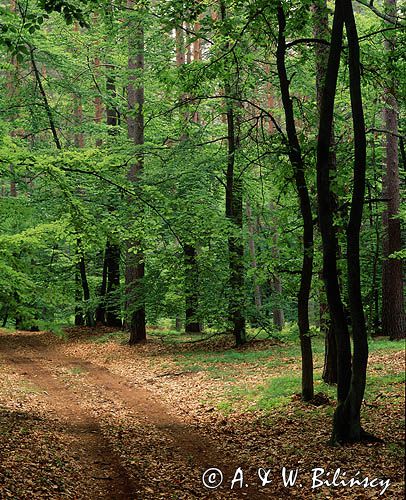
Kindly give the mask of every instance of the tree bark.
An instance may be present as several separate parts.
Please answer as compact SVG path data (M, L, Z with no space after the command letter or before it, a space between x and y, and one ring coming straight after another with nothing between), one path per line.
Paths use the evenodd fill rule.
M131 21L129 25L129 56L128 60L129 80L127 91L128 99L128 115L127 120L128 136L136 146L142 146L144 142L144 115L143 111L144 101L144 87L142 81L136 82L137 78L144 68L144 30L140 20L137 24ZM132 345L146 340L146 326L145 301L143 283L145 273L143 252L139 241L131 241L127 243L126 264L126 271L125 275L127 300L126 306L127 312L127 327L130 333L129 343ZM129 181L133 183L139 182L141 172L143 168L143 154L138 152L138 158L130 167L128 174ZM127 0L128 9L133 9L134 0Z
M94 318L92 312L90 308L90 291L88 283L86 269L85 260L82 254L79 261L79 268L81 281L83 292L83 298L86 305L85 316L85 322L86 326L93 327L95 326Z
M286 124L286 128L288 140L289 158L293 169L296 187L298 194L303 222L303 258L300 283L300 288L298 294L298 321L302 358L302 399L309 402L314 396L313 371L313 360L309 324L309 299L312 279L314 247L313 242L313 219L308 189L305 176L303 159L296 129L292 100L290 95L289 84L286 68L286 42L285 38L286 20L282 4L278 3L277 11L278 25L277 67Z
M186 315L185 328L185 332L189 334L199 334L201 331L200 324L196 316L198 309L198 269L196 257L196 249L194 245L185 244L183 249L184 253L185 273Z
M322 377L325 382L329 384L333 384L337 383L337 349L334 328L330 317L328 305L323 300L326 290L320 289L320 299L320 329L325 333L325 352L323 372ZM315 44L316 66L316 93L318 111L320 115L323 90L328 61L328 46L321 44ZM328 17L327 0L316 0L311 7L313 15L313 30L314 38L319 39L329 39L329 34ZM329 169L332 176L336 175L336 155L334 146L335 142L334 133L334 123L333 121L331 131L330 149L329 156ZM335 211L337 207L337 198L332 191L331 196L332 211ZM337 259L339 256L338 239L336 235L337 255ZM337 227L335 224L334 229L337 233Z
M364 436L360 421L360 410L365 390L368 355L368 347L366 326L362 300L360 258L360 230L361 226L365 193L366 157L366 138L361 89L360 58L359 42L352 4L351 0L344 0L345 23L348 43L349 59L350 92L354 135L354 170L353 189L349 221L347 228L347 256L348 296L352 327L353 347L353 359L351 383L349 392L343 405L338 407L336 413L334 433L337 441L360 441Z
M183 244L184 264L184 270L185 274L184 278L185 294L185 333L190 334L197 334L201 333L201 329L200 324L197 318L198 312L199 299L198 290L199 272L197 260L197 253L195 245L190 242ZM185 64L185 43L183 31L179 27L176 31L176 65L179 67ZM187 47L187 62L191 63L191 47ZM189 114L187 110L184 115L185 130L189 120ZM188 138L187 132L183 132L181 140L185 142ZM200 54L197 50L195 45L194 53L195 57L199 58ZM197 124L198 116L192 117ZM186 99L186 94L180 97Z
M350 338L343 304L341 298L337 265L337 237L333 221L333 211L330 182L330 151L334 105L342 44L344 21L342 9L342 1L336 0L329 54L324 88L322 94L317 151L317 187L319 224L322 238L323 252L323 277L325 285L331 320L335 333L337 348L337 392L338 404L342 405L349 391L351 375L351 353Z
M255 226L252 217L252 211L251 206L248 200L246 202L246 210L249 239L248 243L251 260L251 266L254 270L255 274L257 269L256 252L254 237L255 233ZM258 312L262 306L262 296L261 289L257 282L257 278L254 273L253 283L254 281L254 293L255 305Z
M121 250L120 246L117 242L113 242L111 237L107 237L105 253L106 253L107 272L106 303L105 322L107 326L122 328L121 311L117 295L117 291L120 286L120 262ZM106 82L106 89L109 99L113 100L116 96L116 88L114 74L113 72L114 68L111 64L107 64L108 72ZM110 135L113 131L112 127L118 126L118 114L114 105L111 102L106 108L106 123L109 128L108 132ZM110 205L109 210L113 211L114 207Z
M405 338L406 328L406 322L404 306L403 273L402 260L398 258L390 258L390 254L402 250L401 225L399 217L400 203L400 185L398 147L398 104L396 96L396 81L390 74L390 66L388 78L390 83L384 91L384 98L385 106L383 112L385 128L388 132L386 136L386 167L383 178L383 198L388 200L386 208L382 216L383 228L382 296L382 334L389 336L392 340ZM384 4L387 15L396 16L396 0L385 0ZM389 56L394 54L395 46L395 40L388 35L385 41L385 48Z
M361 91L360 72L359 44L351 0L336 0L329 57L322 99L317 155L317 180L319 211L319 219L323 242L323 269L330 312L335 331L338 351L338 377L337 392L338 402L334 417L332 442L350 442L359 441L367 437L360 424L360 410L365 388L368 351L366 328L362 302L360 280L359 238L363 207L365 186L366 152L366 143ZM346 27L349 52L350 93L353 119L354 139L354 183L351 205L350 216L347 228L347 274L349 302L353 334L354 353L352 363L349 333L340 293L337 272L336 235L334 230L330 183L329 152L332 128L334 105L342 45L344 22Z
M108 268L107 257L107 249L108 243L106 243L106 247L103 258L102 280L98 294L98 304L96 309L95 316L96 323L105 324L106 304L105 305L107 286L107 272Z
M117 295L120 285L120 255L121 253L119 244L111 243L108 239L106 246L107 276L106 303L105 322L107 326L122 328L122 325L119 302L119 298Z
M227 158L226 189L226 216L231 224L231 233L228 238L229 261L230 271L230 288L229 313L237 346L244 344L246 340L246 322L244 312L244 248L242 235L243 221L242 178L242 173L236 170L236 155L240 146L239 139L239 119L235 112L235 104L232 99L226 99L227 143L228 147ZM230 82L231 77L224 83L225 96L235 96L235 82ZM220 6L221 20L225 21L227 17L225 2L221 1ZM229 49L227 42L225 50Z

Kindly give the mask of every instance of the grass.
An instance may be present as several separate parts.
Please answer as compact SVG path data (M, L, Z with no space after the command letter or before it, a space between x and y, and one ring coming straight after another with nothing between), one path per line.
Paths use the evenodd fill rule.
M20 391L26 394L39 394L43 392L43 390L39 387L35 386L33 383L25 381L21 381L19 384Z
M69 369L68 368L68 372L73 375L80 375L86 372L82 367L73 367Z
M218 409L225 414L232 412L234 408L243 406L248 410L262 410L269 413L273 408L284 406L289 403L294 395L301 392L300 353L300 345L294 328L288 327L278 335L279 342L273 345L253 343L254 349L249 345L243 349L205 350L206 345L191 344L191 351L176 350L169 358L184 372L204 372L212 380L227 383L222 390L221 400L216 402ZM372 369L368 377L365 398L370 403L379 398L402 396L402 389L405 379L404 372L397 371L383 355L404 349L404 342L393 342L383 338L369 339L369 352L375 355L376 363L370 365ZM312 340L315 370L315 393L320 392L325 393L330 399L335 400L336 388L325 384L321 378L324 355L324 338L319 334L315 333ZM192 338L172 329L169 325L158 329L148 329L148 337L172 344L188 341ZM126 343L128 339L128 332L115 331L95 337L89 338L90 342L100 343L115 342ZM79 367L74 367L69 370L72 375L80 375L84 371ZM24 387L25 392L38 392L36 387ZM262 334L257 337L267 338ZM254 329L250 334L255 335Z
M216 352L209 352L202 349L197 351L177 353L172 360L184 371L206 372L209 378L232 382L232 386L224 390L222 400L215 405L223 414L227 414L237 407L247 410L262 410L269 413L273 408L288 404L294 394L301 394L300 347L298 340L287 336L284 343L259 350L238 350L232 349ZM394 370L390 361L385 362L385 357L370 363L371 371L368 377L364 400L370 403L381 397L402 397L406 373ZM332 400L336 400L336 387L325 384L321 377L324 355L324 340L320 335L312 338L315 368L315 393L322 392ZM374 355L387 354L404 349L404 343L379 338L369 340L369 352Z

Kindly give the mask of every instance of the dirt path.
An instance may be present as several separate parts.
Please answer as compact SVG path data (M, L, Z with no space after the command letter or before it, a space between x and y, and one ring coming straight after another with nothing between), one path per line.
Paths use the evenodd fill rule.
M172 409L163 404L148 389L130 387L126 379L112 373L107 369L79 358L68 357L58 352L58 344L48 344L42 335L21 334L17 335L0 336L0 356L19 376L29 380L46 392L48 403L66 426L66 431L73 436L71 453L78 456L84 475L93 479L91 484L92 490L87 492L88 498L130 499L135 498L165 498L158 494L151 477L146 481L145 475L154 473L150 465L143 466L144 457L155 465L155 475L162 474L166 481L172 480L184 496L175 498L242 498L259 499L267 496L248 487L237 495L227 490L206 490L201 484L202 473L209 468L225 461L214 442L202 437L195 431L184 424L174 413ZM124 406L129 412L127 419L136 423L131 431L142 433L137 467L132 467L130 472L104 433L99 418L90 412L85 403L89 398L92 393L93 403L107 400L118 406ZM224 476L229 482L237 468L243 464L230 462L223 469ZM83 375L68 385L62 376L65 370ZM182 474L195 476L191 482L181 478ZM173 471L170 467L170 461L181 463ZM129 439L133 437L127 433Z

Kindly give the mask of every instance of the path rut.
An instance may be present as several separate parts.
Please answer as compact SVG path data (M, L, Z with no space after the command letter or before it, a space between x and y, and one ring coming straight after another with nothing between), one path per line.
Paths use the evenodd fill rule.
M109 442L103 435L98 420L83 407L78 397L55 373L62 368L79 370L85 374L86 382L101 391L105 397L115 399L119 398L142 424L151 425L170 438L171 453L182 456L186 463L193 463L199 470L200 478L203 471L225 461L214 442L201 437L196 431L186 425L165 405L158 400L150 390L140 387L130 387L126 379L110 372L108 369L79 358L66 356L58 351L58 345L48 345L40 335L23 335L0 336L0 357L20 375L29 379L46 391L58 416L66 421L68 432L80 433L80 444L77 451L84 461L84 465L95 480L99 482L100 494L93 498L127 499L142 498L136 494L137 486L129 476ZM252 488L248 487L237 494L223 489L203 492L198 496L195 491L190 493L190 498L248 498L254 500L268 498L265 494ZM243 464L235 462L229 464L223 468L224 477L229 480L233 477L234 471Z

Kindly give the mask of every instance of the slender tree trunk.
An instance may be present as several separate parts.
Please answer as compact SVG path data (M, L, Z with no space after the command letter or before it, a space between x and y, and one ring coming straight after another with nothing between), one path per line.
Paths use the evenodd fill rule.
M274 307L272 311L273 319L273 323L277 330L281 331L285 325L285 321L284 310L280 307ZM278 275L275 275L272 280L272 288L274 292L278 297L280 299L282 295L282 284L280 279ZM275 250L272 256L276 256Z
M252 218L252 211L251 206L248 199L246 202L246 211L249 239L248 243L251 260L251 266L256 274L257 267L256 252L254 236L255 234L255 226L254 222ZM255 274L254 275L254 293L255 305L258 312L262 306L262 296L261 289L257 282L257 278Z
M94 100L95 114L95 115L94 119L96 124L101 124L103 117L102 95L97 95ZM97 78L99 73L100 67L100 61L99 57L96 57L94 61L95 73L95 78ZM101 139L97 139L96 142L96 146L99 147L103 144ZM96 20L97 22L97 17Z
M107 240L106 249L107 271L106 307L105 320L107 326L122 328L122 325L119 302L119 298L117 295L120 285L120 246Z
M320 301L321 316L320 328L325 334L325 353L322 379L329 384L333 384L337 383L337 352L336 339L333 325L330 318L328 304ZM328 47L322 44L315 44L316 66L316 91L318 110L320 115L323 89L326 74L328 59ZM316 39L329 39L328 17L327 0L317 0L312 4L313 20L313 34ZM329 169L333 176L337 170L336 161L334 130L334 124L333 122L331 132L329 159ZM333 192L331 192L331 198L332 210L335 211L337 207L337 199ZM336 236L336 241L338 256L340 252L338 246L338 239ZM320 295L323 299L326 292L322 289ZM334 229L337 233L337 227L335 224Z
M106 243L106 248L104 253L103 260L102 280L98 294L98 298L99 302L96 309L95 316L96 323L105 324L105 319L106 309L105 305L107 286L107 272L108 268L107 253L108 252Z
M103 261L102 276L102 280L98 294L98 299L99 301L95 313L95 318L96 324L105 324L105 304L107 285L107 243L106 248L104 254ZM97 95L94 100L94 120L96 124L101 124L103 118L103 114L102 99L100 95ZM95 79L98 79L100 67L100 60L97 56L94 61L95 75ZM100 147L102 144L102 140L97 138L96 143L96 147ZM97 18L95 15L94 22L97 22Z
M309 299L312 279L314 247L313 242L313 219L308 189L305 176L303 160L296 130L292 99L291 99L285 59L286 55L286 42L285 37L286 19L282 4L278 3L277 11L278 19L278 27L277 66L286 123L286 129L288 138L289 158L293 169L303 223L303 258L300 285L298 296L298 322L302 356L302 398L306 401L312 399L314 394L313 373L313 360L309 324Z
M338 351L338 381L337 388L338 404L334 415L333 442L349 442L358 441L367 437L360 424L360 410L365 388L368 348L365 321L362 304L360 278L359 237L365 188L366 142L362 103L360 77L359 44L351 0L336 0L330 49L325 85L322 98L317 156L317 180L320 226L323 242L323 269L330 312L335 331ZM347 228L347 272L349 301L353 334L354 351L352 364L350 339L339 287L336 264L336 235L334 230L331 197L329 152L332 128L335 96L342 44L344 23L346 27L349 51L350 89L354 134L354 183L349 222Z
M390 85L384 91L384 98L385 104L383 115L386 131L386 167L383 179L384 198L388 200L387 205L382 217L383 227L382 297L382 327L383 335L389 336L391 340L405 338L406 328L406 322L404 306L403 273L401 258L389 258L390 254L402 250L401 225L399 217L400 203L400 185L398 147L398 105L396 97L396 88L397 84L394 78L389 76ZM394 35L388 34L385 43L385 48L389 55L393 55L395 48ZM396 0L385 0L384 5L387 14L396 16Z
M234 99L226 99L227 112L226 116L227 128L227 142L228 146L227 159L226 188L226 216L230 221L232 228L228 240L230 275L230 288L229 313L237 346L244 344L246 340L246 323L244 311L245 307L244 274L244 249L242 233L243 225L242 173L237 170L236 161L236 155L240 146L239 133L239 117L235 109ZM237 76L229 76L224 86L225 96L238 97L237 83L230 81ZM224 22L227 18L225 2L220 1L221 20ZM230 44L226 43L225 50L228 50Z
M185 269L186 306L186 310L185 333L196 334L201 332L199 321L197 320L196 316L198 308L198 294L197 290L198 276L198 269L196 257L196 249L194 245L185 244L183 249L184 253Z
M82 289L80 269L79 261L75 265L75 326L81 326L84 324L83 311L82 305L83 305Z
M120 246L117 242L113 242L110 236L107 238L105 251L107 270L107 276L105 314L105 322L107 326L122 328L122 324L120 307L117 292L120 286L120 262L121 250ZM113 100L116 96L116 88L114 74L113 72L114 68L111 64L107 64L108 72L106 83L106 90L108 94L108 98ZM109 128L108 133L113 133L112 127L117 126L118 120L118 115L117 111L111 102L106 108L106 123ZM110 205L109 210L113 211L114 207Z
M334 432L337 441L358 441L362 439L364 434L361 428L360 417L360 410L365 390L368 355L368 347L366 326L362 300L360 260L360 242L359 242L365 192L366 156L366 140L361 87L359 42L352 4L351 0L344 0L345 22L349 51L349 62L350 92L354 134L354 172L353 189L349 221L347 228L347 258L348 296L352 327L353 347L353 359L351 383L349 392L343 406L337 407Z
M83 255L80 258L78 265L79 269L81 282L83 291L83 298L86 305L85 316L85 325L91 327L95 326L94 318L92 312L90 308L90 291L88 283L85 262ZM81 242L78 242L79 247Z
M327 327L325 331L325 350L324 363L322 377L323 381L327 384L332 385L337 383L337 347L335 333L331 321L329 321Z
M136 81L144 69L144 31L141 20L137 23L130 21L128 71L129 69L129 82L127 90L128 98L128 116L127 120L128 136L136 146L142 146L144 142L144 85L142 81ZM126 268L127 320L127 326L130 333L129 344L135 344L146 340L146 327L145 302L143 282L145 273L143 252L139 241L130 241L127 245ZM132 164L128 173L128 179L133 183L139 182L141 172L143 168L143 153L138 153L137 160ZM134 5L134 0L128 0L127 5L131 10Z
M197 253L195 245L190 242L183 244L184 261L185 277L184 275L185 295L185 333L190 334L197 334L201 333L200 323L197 318L199 301L198 292L199 272L197 260ZM186 48L185 46L184 33L179 27L176 31L176 65L179 67L185 64L185 54ZM184 114L185 131L189 120L189 113L187 110ZM191 63L191 47L187 47L187 62ZM182 141L185 141L189 138L186 132L181 137ZM199 58L200 56L195 46L194 55ZM180 97L184 100L188 97L184 95ZM198 118L193 119L197 122Z
M87 278L85 259L83 252L81 249L81 242L79 237L77 240L78 251L80 256L77 264L81 279L81 283L83 290L83 298L86 304L85 321L86 326L94 326L94 318L90 308L90 291ZM77 128L81 128L83 120L83 112L81 100L79 97L75 97L74 102L74 115L76 120L75 124ZM82 130L77 130L74 136L74 143L76 148L84 148L84 136Z
M317 163L317 184L319 223L323 246L323 275L331 319L336 337L337 351L337 389L338 405L342 405L349 391L351 375L351 353L350 338L343 304L341 298L337 265L337 235L334 228L330 178L330 151L335 96L336 90L342 43L344 21L341 0L336 0L336 4L325 83L322 95L318 140Z

